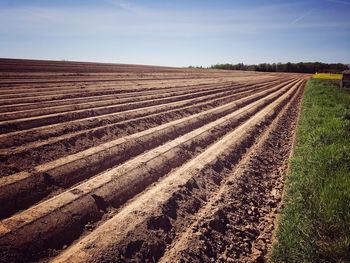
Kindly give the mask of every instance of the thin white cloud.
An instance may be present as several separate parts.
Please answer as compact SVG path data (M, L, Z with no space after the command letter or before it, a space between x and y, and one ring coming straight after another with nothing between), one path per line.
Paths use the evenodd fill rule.
M143 14L143 15L147 14L151 15L155 13L155 10L148 8L144 7L146 6L138 5L136 4L126 0L102 0L105 2L117 8L117 9L126 11L132 13L139 14Z
M328 2L329 2L345 5L349 5L350 7L350 2L341 0L328 0Z
M313 11L315 9L310 9L309 11L302 15L298 17L290 23L293 25L296 24L302 20L306 17L310 15Z
M118 8L119 9L125 10L130 12L134 12L140 9L136 6L131 4L130 2L122 0L105 0L103 1L114 6Z
M313 20L303 21L306 17L311 15L312 9L290 22L293 18L293 8L288 5L273 5L253 8L224 10L195 10L189 11L152 9L120 0L105 0L118 8L88 8L28 7L4 8L0 10L0 32L8 35L54 37L91 37L96 38L100 37L113 38L129 36L164 37L185 37L214 36L232 34L263 34L272 30L312 28L349 28L349 24L340 21L324 22L320 20Z

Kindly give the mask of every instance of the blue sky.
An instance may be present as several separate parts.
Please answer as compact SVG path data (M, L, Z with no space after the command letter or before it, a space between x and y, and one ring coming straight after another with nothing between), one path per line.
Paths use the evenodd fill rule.
M111 62L177 66L200 65L207 66L218 63L245 63L314 61L350 63L350 0L303 0L299 1L227 0L205 0L201 1L187 0L152 0L148 1L138 0L62 0L58 1L30 0L0 0L0 57L27 58Z

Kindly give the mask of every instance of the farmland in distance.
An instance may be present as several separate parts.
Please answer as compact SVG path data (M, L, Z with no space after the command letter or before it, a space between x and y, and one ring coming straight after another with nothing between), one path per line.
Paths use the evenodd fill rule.
M283 190L284 175L286 171L305 83L309 76L305 74L250 72L94 63L0 59L0 262L111 262L201 262L263 262L273 241L273 232Z

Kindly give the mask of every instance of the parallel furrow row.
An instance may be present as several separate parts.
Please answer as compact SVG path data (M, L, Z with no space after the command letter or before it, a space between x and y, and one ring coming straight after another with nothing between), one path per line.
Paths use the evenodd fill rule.
M128 78L108 78L89 78L91 79L83 78L79 79L79 77L74 77L70 79L66 77L64 78L59 78L55 80L50 80L46 78L44 79L24 79L20 82L17 78L12 81L8 79L2 80L2 84L14 84L37 83L45 84L60 82L70 82L68 83L80 82L84 81L85 82L94 82L98 81L100 82L121 81L137 81L140 79L139 77L135 78L136 77ZM193 79L193 76L183 77L185 76L182 76L178 77L165 77L160 80L172 80L181 79L179 80L188 79ZM204 75L200 75L198 76L194 76L199 79L202 78L204 79L211 78L211 76ZM149 78L145 77L141 79L144 80L153 80L157 79L158 80L160 78Z
M98 95L81 97L64 99L41 101L39 105L37 102L33 102L23 103L0 106L0 112L10 112L22 110L26 110L42 108L49 107L62 106L66 105L69 106L70 104L92 102L103 100L112 99L118 99L149 95L156 94L160 94L168 92L195 91L205 90L210 88L223 87L226 85L236 85L232 82L221 82L221 83L194 85L185 86L183 85L175 87L158 88L154 88L150 90L139 89L136 91L132 91L125 93L119 93L118 90L114 94L108 95Z
M10 121L0 122L0 133L6 133L14 131L19 130L29 129L42 126L69 121L86 118L109 114L116 112L120 112L134 109L141 108L180 101L182 101L199 98L212 94L215 96L219 96L226 91L226 94L233 93L230 87L227 88L224 88L224 91L218 92L214 91L210 91L202 92L198 94L192 93L184 95L172 96L167 96L163 98L149 99L133 102L127 102L119 104L113 105L113 101L109 102L105 106L89 107L83 110L75 110L68 112L38 116L21 119L12 120Z
M161 92L153 92L149 94L131 94L135 96L123 98L118 97L121 95L115 95L102 98L99 98L99 100L95 97L96 101L90 102L77 103L61 106L56 106L44 107L39 109L29 110L23 110L15 112L5 113L0 116L0 126L2 121L7 121L7 120L28 118L30 117L44 115L69 112L86 109L94 109L100 107L108 107L108 106L121 104L139 102L150 100L189 95L186 97L179 97L182 98L189 98L188 96L192 97L212 94L234 88L236 86L232 85L233 86L221 86L213 88L200 89L191 91L192 90L187 89L179 91Z
M57 111L60 113L54 113L50 114L51 109L40 109L39 111L35 110L31 114L27 112L26 114L21 112L17 114L4 114L0 119L0 132L4 133L16 130L27 129L52 124L56 122L67 121L82 118L92 117L109 113L138 108L164 103L168 103L213 94L219 95L226 91L232 93L235 86L227 85L229 86L220 87L205 91L191 92L185 92L179 95L166 93L162 96L158 94L151 96L147 96L136 99L112 100L102 101L81 105L74 104L75 109L68 111L65 109ZM5 119L11 119L8 121Z
M19 105L26 104L32 104L40 102L45 103L59 103L59 100L67 100L67 101L76 99L77 101L85 99L93 99L95 96L103 98L103 96L114 95L126 96L131 95L127 93L141 94L147 92L163 92L171 90L172 91L184 89L192 89L210 87L227 84L235 82L238 83L233 77L229 79L221 79L223 80L214 79L210 82L206 81L198 82L162 82L156 81L152 83L126 83L116 84L112 83L103 85L99 83L92 85L80 84L78 87L72 86L62 90L60 85L54 86L54 94L48 95L43 95L35 89L28 97L23 97L23 94L19 94L17 90L14 93L14 95L10 95L6 90L0 89L5 94L1 100L0 98L0 109L13 106L14 103ZM255 81L256 84L277 80L272 78L268 80ZM248 82L254 83L254 81L245 80Z
M233 112L239 108L258 99L271 96L277 92L281 92L281 85L280 85L228 103L218 107L177 120L137 133L87 149L87 150L35 167L32 172L21 172L0 179L0 200L7 209L3 209L8 213L20 209L41 197L46 195L50 189L47 185L52 186L67 187L73 183L89 177L94 174L113 166L141 153L150 147L154 147L205 124L209 125L215 120ZM12 190L18 188L21 189L20 193ZM284 89L294 84L294 82L284 87ZM35 192L31 191L36 188Z
M74 83L67 83L57 82L50 85L46 84L40 86L34 83L27 86L15 85L12 87L0 87L0 95L1 101L5 99L14 99L20 95L27 97L33 97L37 93L40 97L44 98L45 96L55 98L55 95L59 95L60 92L81 93L86 93L96 91L120 90L124 92L132 90L136 91L139 90L145 90L155 88L160 89L170 87L187 86L211 84L218 84L233 81L248 81L250 80L247 76L240 78L227 77L219 78L212 77L204 79L188 78L190 79L161 80L163 79L145 80L141 79L129 81L118 81L98 82L100 81L92 82L86 82L82 81ZM275 79L277 79L271 76L269 77L263 78L259 81L269 81Z
M291 137L287 134L293 134L293 129L303 88L302 85L299 90L290 100L268 127L259 137L255 139L256 143L243 156L239 162L233 168L228 166L220 172L221 183L214 187L215 191L210 190L211 194L195 214L186 214L186 225L177 231L178 235L167 248L159 262L176 262L180 259L184 260L189 259L202 262L230 260L240 262L246 261L245 257L251 260L258 261L262 260L266 254L270 241L262 242L258 239L271 240L272 236L270 227L275 217L269 218L270 213L276 213L280 196L278 192L282 195L281 181L283 174L290 151ZM201 186L197 184L198 188L191 191L191 199L196 200L202 196L205 191L202 187L208 185L208 181L202 180ZM264 231L269 232L269 236L264 236ZM182 220L178 217L177 221Z
M17 138L27 138L25 137L17 137L14 142L21 145L15 148L10 139L5 141L4 146L8 145L9 148L0 149L0 158L3 164L0 171L3 176L15 173L19 171L16 163L21 161L21 170L28 169L38 164L49 161L67 154L70 154L81 151L93 146L124 136L158 126L165 123L192 115L224 104L264 89L265 88L258 88L242 92L238 92L233 95L225 96L218 99L214 99L188 106L183 107L173 110L168 110L163 112L152 114L142 117L105 125L102 125L95 128L82 130L46 139L41 138L41 140L26 143Z
M267 180L261 174L270 168L280 172L281 162L270 162L269 156L274 156L274 151L264 152L273 142L278 157L272 160L286 160L290 142L295 118L307 75L298 74L264 73L236 71L169 68L162 67L71 62L38 61L0 59L0 262L189 262L196 261L203 262L232 260L243 261L261 245L253 243L269 235L259 237L256 231L260 226L257 219L268 205L275 176ZM255 171L247 162L253 158L258 164L260 182L254 183ZM277 130L286 137L269 136ZM261 207L250 212L251 204ZM245 245L248 236L250 244Z
M182 166L172 172L129 202L110 218L105 219L105 222L53 259L52 262L98 262L102 260L127 261L135 259L143 261L154 261L163 260L164 263L175 258L170 256L171 250L161 259L169 245L174 241L178 234L190 227L187 222L187 218L196 218L197 213L209 200L215 192L220 190L220 186L224 178L222 173L224 169L232 169L234 165L238 165L240 160L264 131L269 128L273 120L288 103L300 90L300 85L295 85L294 87L255 114L247 121L242 124ZM99 193L100 200L109 201L107 194Z
M38 139L46 139L53 136L57 136L71 132L92 128L122 121L134 118L137 118L149 115L183 107L207 101L209 99L219 98L223 94L213 94L196 98L184 99L186 100L176 99L179 101L165 103L162 99L158 100L158 104L153 106L141 107L130 110L128 108L129 103L117 107L123 107L123 108L119 108L120 112L116 112L70 121L65 120L64 118L48 117L48 121L56 119L58 123L34 128L24 129L29 125L42 125L41 121L34 118L35 119L30 119L26 122L18 122L15 126L21 126L23 130L2 134L0 134L0 147L4 148L22 144L26 142L34 141ZM16 128L12 126L6 121L2 124L8 129L12 130ZM102 109L98 111L94 113L105 113L107 109ZM233 95L227 95L230 96L234 96L235 91L231 91ZM149 100L148 104L153 104L155 103ZM136 103L135 107L140 106L141 105ZM236 93L241 90L236 89ZM248 87L241 89L250 89ZM121 111L124 107L125 111Z
M119 82L94 83L90 83L80 82L74 85L65 85L59 82L51 88L41 88L39 89L35 87L29 88L21 88L16 85L16 89L10 90L3 88L0 89L0 99L8 99L20 97L35 97L35 95L42 97L52 97L55 95L59 95L63 92L66 94L71 94L71 95L97 91L119 90L123 92L130 90L135 90L135 91L140 90L145 89L151 84L153 89L158 86L159 88L163 88L167 85L174 85L179 84L186 85L191 85L191 83L196 83L196 81L192 79L188 79L187 81L182 80L180 81L162 81L164 80L149 81L145 82L140 80L136 82L133 81L117 83ZM211 83L206 80L200 82L207 83ZM218 80L214 79L211 81L217 82ZM138 89L136 90L135 87L136 85Z
M172 93L191 92L197 92L206 90L226 87L230 85L233 87L244 84L245 85L253 84L258 85L281 82L281 80L273 80L269 81L265 81L260 83L246 82L241 84L232 82L233 81L208 84L180 86L167 88L159 88L161 89L154 88L150 90L143 91L142 89L132 92L124 93L114 92L117 94L106 95L102 95L88 96L75 98L55 100L41 101L40 104L36 102L23 103L0 106L0 112L9 112L22 111L59 106L71 106L71 104L76 104L99 101L103 100L129 98L150 95L159 95L172 92Z
M24 174L16 177L16 181L6 185L2 184L3 188L0 193L8 196L2 203L9 204L11 193L5 187L30 180L21 186L24 191L32 188L38 189L37 182L44 181L44 183L60 187L70 186L74 182L79 181L78 185L7 219L2 221L0 227L0 245L5 246L11 244L12 248L20 248L29 253L35 253L44 248L53 248L63 242L71 241L79 236L88 222L99 220L105 214L109 207L118 207L138 193L144 190L146 186L165 175L175 168L180 167L175 176L171 174L167 176L165 180L183 181L186 177L190 177L192 172L188 173L187 169L193 166L212 163L217 154L212 148L220 153L230 145L244 142L249 133L244 132L256 128L264 119L295 93L301 81L291 83L279 88L261 92L212 110L206 116L202 113L198 116L194 116L176 121L170 126L168 124L123 138L90 150L40 166L35 173ZM103 169L123 163L94 176L99 171L95 168L102 165ZM197 155L202 157L181 166L187 161ZM153 188L164 185L162 181ZM173 188L173 184L166 184L168 188ZM216 143L207 150L208 144ZM119 218L124 213L119 213L115 216ZM112 163L108 163L109 158L113 158ZM81 184L81 180L91 178ZM107 237L106 242L113 241ZM31 196L28 200L33 201Z
M93 90L119 88L128 89L135 88L135 85L141 89L153 86L154 87L164 88L166 87L189 86L194 85L227 82L234 80L234 78L226 78L211 78L203 80L201 79L172 80L164 80L160 79L147 81L140 79L136 81L128 81L92 82L85 82L83 81L75 83L63 83L59 82L50 84L38 85L39 84L21 85L15 85L12 87L0 87L0 94L18 94L22 93L45 92L55 92L59 91L63 92L71 90L81 91L81 89L86 89ZM267 78L266 80L269 80L274 78Z
M0 158L3 164L0 168L0 172L4 176L16 173L20 171L15 163L21 162L21 170L30 169L36 165L56 159L68 154L73 154L99 144L128 135L158 126L166 123L170 121L180 119L204 111L214 108L263 90L267 90L270 85L241 92L237 92L233 95L231 95L198 103L193 105L149 115L142 117L105 125L90 129L83 130L45 139L42 134L36 132L36 136L29 137L17 136L14 137L14 142L21 144L15 148L10 139L5 139L4 146L8 145L11 149L5 148L0 150ZM21 138L29 138L34 139L41 134L40 141L28 142L21 141ZM271 92L284 84L280 84L271 89Z
M70 82L93 81L109 81L118 80L122 81L129 80L137 80L141 79L150 80L159 79L159 75L150 75L136 76L133 74L128 76L126 75L122 76L119 74L101 75L95 75L97 76L89 75L85 76L81 75L72 76L66 75L52 75L50 79L44 76L42 78L34 77L27 77L23 76L19 78L12 79L8 77L4 78L2 84L22 84L34 82L35 83L43 83L64 82ZM172 76L162 75L162 79L166 80L167 79L183 79L196 77L197 78L210 78L210 76L203 74L196 75L192 76L184 75L177 76L172 74Z

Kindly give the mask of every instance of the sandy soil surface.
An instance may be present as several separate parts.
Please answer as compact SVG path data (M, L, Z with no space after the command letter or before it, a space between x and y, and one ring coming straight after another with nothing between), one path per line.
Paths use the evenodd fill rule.
M93 63L13 60L0 59L0 262L264 262L271 245L275 218L279 211L284 179L292 143L301 99L307 75L190 69L149 66Z

